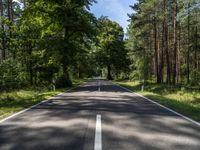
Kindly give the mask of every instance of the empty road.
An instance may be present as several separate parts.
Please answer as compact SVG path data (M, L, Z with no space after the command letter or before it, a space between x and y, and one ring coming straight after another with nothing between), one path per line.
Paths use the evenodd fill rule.
M0 124L0 150L200 150L200 126L181 117L145 99L120 87L115 85L108 81L102 80L91 80L85 84L66 93L52 97L50 100L5 121Z

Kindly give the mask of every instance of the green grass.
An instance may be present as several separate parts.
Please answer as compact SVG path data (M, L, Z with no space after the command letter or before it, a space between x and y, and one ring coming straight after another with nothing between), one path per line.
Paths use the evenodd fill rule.
M185 89L187 88L182 88L171 86L170 86L163 84L159 84L149 83L149 84L145 86L145 90L142 93L141 88L141 87L138 81L132 82L124 81L120 81L122 82L116 82L116 83L142 95L151 99L172 109L189 117L197 121L200 121L200 91L190 90Z
M69 89L70 88L60 89L56 89L56 91L48 91L47 89L41 88L33 88L35 89L30 89L14 91L10 92L0 92L0 119L2 119L12 114L25 108L29 107L38 103L52 96L56 95L65 91ZM78 80L74 80L73 83L73 87L77 86L84 83L87 79L82 80L82 79Z
M90 79L86 78L84 79L79 79L73 80L73 86L75 87L84 83L88 81Z

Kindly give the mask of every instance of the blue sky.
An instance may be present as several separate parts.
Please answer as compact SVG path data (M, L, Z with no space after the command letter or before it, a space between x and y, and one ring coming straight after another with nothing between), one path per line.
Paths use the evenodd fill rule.
M124 29L125 32L129 22L127 20L129 19L127 15L129 12L129 14L133 12L129 6L130 5L134 5L132 4L136 3L136 0L97 0L98 2L97 4L93 4L93 6L91 6L91 12L95 14L95 16L99 18L100 17L103 15L104 16L108 16L108 18L119 23Z

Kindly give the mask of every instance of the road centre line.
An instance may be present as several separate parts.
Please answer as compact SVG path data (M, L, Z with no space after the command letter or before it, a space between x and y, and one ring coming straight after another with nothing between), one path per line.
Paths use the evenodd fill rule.
M101 115L97 114L96 119L96 124L95 135L94 150L102 150L102 135L101 120Z

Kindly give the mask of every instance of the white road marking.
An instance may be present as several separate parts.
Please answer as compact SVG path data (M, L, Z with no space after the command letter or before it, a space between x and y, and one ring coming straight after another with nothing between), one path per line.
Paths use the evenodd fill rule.
M96 124L95 137L94 150L102 150L102 135L101 120L101 115L98 114L96 117Z
M186 120L187 120L197 125L198 126L200 126L200 123L194 120L179 113L167 107L152 100L146 97L144 97L144 96L134 92L128 89L117 84L113 84L120 87L126 90L127 91L128 91L136 95L145 99L146 100L150 101L150 102L155 104L173 113L185 119Z
M13 115L10 116L5 118L2 120L0 120L0 124L1 123L14 117L29 110L39 105L48 101L49 100L44 100L46 101L43 101L26 109L23 110L13 114Z
M0 119L0 123L2 123L14 117L27 111L31 110L31 109L36 107L39 106L39 105L49 101L53 98L53 96L49 98L48 99L41 102L35 105L29 107L20 111L9 116L1 120ZM77 86L65 91L65 92L58 94L55 96L59 96L65 93L66 92L70 91L80 86L82 85L80 85L78 86Z

